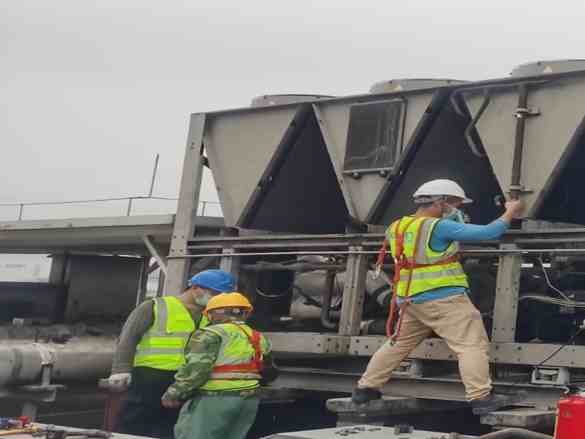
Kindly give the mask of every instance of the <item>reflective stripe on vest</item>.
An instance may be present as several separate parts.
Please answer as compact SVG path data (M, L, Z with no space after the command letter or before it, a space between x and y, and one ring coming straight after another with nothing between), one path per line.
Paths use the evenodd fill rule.
M136 349L134 360L134 367L148 367L163 370L178 370L185 362L185 349L189 339L195 328L195 324L189 311L177 297L170 296L154 299L153 309L154 317L153 324L142 338ZM206 324L202 320L199 325Z
M448 287L468 287L467 277L461 265L456 259L459 248L458 243L453 242L443 251L435 251L430 246L431 237L435 226L440 219L424 217L417 218L409 217L404 217L391 225L387 230L387 239L391 246L392 255L396 259L396 227L398 227L398 233L404 233L403 252L404 256L397 283L397 295L401 297L411 296L439 288Z
M217 391L247 389L258 387L259 383L262 357L271 349L266 338L246 325L238 323L225 323L210 326L204 329L222 337L221 346L209 381L199 389L206 391ZM253 348L253 344L257 344L257 348ZM256 337L257 343L253 342Z

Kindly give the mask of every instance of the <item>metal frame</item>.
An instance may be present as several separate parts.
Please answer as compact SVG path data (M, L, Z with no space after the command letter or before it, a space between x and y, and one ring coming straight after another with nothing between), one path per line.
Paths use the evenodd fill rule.
M203 171L203 142L205 122L206 118L205 114L192 114L190 124L180 188L179 198L170 247L169 256L176 256L185 255L187 251L186 247L187 241L193 238ZM165 294L178 295L184 290L189 269L190 261L177 259L168 259L168 272L165 277Z
M380 336L359 336L359 326L361 322L361 307L363 299L363 282L368 269L367 258L375 255L384 238L382 234L310 235L267 235L229 237L199 237L189 242L188 249L195 258L220 254L230 248L230 257L251 255L300 254L305 253L347 255L347 271L349 280L344 291L344 304L338 335L344 343L349 343L349 350L338 353L349 356L360 356L371 355L387 338ZM561 346L550 344L515 343L515 338L519 279L522 255L563 254L585 255L585 228L532 231L512 230L504 236L504 245L497 242L485 242L473 247L466 246L462 247L462 254L476 257L499 258L499 264L492 345L492 358L494 362L504 364L533 366ZM302 353L318 351L316 337L320 334L308 333L295 333L293 338L275 334L280 339L275 349L279 351ZM455 360L455 356L441 340L426 340L413 352L412 357L427 360ZM585 367L585 346L568 346L547 362L548 366Z
M338 359L358 362L373 354L388 338L381 336L360 336L365 280L369 264L384 239L382 234L353 233L325 235L250 234L241 236L193 237L185 222L175 224L174 241L181 235L180 247L173 244L169 259L169 278L166 285L179 285L180 271L172 272L171 265L187 267L191 259L221 257L221 267L237 275L241 268L241 261L247 256L270 258L277 255L325 254L346 257L347 282L343 294L343 302L338 331L330 333L268 333L277 352L301 356L333 356ZM516 321L518 310L519 282L522 258L529 255L556 254L585 255L585 228L578 229L514 230L506 234L501 242L488 242L463 247L462 255L499 260L490 357L500 371L521 370L535 366L562 346L555 344L516 343ZM514 78L455 85L435 89L430 103L367 216L367 223L376 223L413 158L437 120L446 103L458 99L458 93L526 86L536 81L547 82L565 78L584 76L585 71L535 77ZM255 207L263 195L264 187L277 172L306 119L311 113L315 115L327 150L333 162L342 163L320 109L329 102L360 103L374 101L372 94L345 98L328 99L304 104L295 103L276 107L298 108L295 116L263 174L255 193L246 206L237 224L247 225L253 217ZM357 377L357 370L345 373L332 367L323 368L318 366L310 370L295 367L285 371L277 385L293 387L300 385L309 389L350 391ZM427 377L402 378L392 383L392 391L418 397L463 398L462 385L457 378ZM441 339L426 339L409 356L424 365L456 361L456 356ZM585 346L567 346L545 363L550 367L565 367L585 373ZM559 388L530 385L529 377L527 382L518 383L497 381L496 385L512 388L527 388L542 406L558 397ZM200 175L186 167L190 174L183 177L181 190L189 196L189 203L198 196L191 189L199 186ZM356 209L344 181L344 172L333 166L350 214ZM466 105L456 106L455 111L463 109L470 120L466 133L467 141L477 136L474 124L482 114L471 116ZM567 160L585 129L585 118L574 135L561 163ZM414 94L418 92L401 92L376 95L375 102ZM249 108L210 113L212 115L265 111L265 108ZM203 122L192 122L198 138L202 137ZM521 128L518 137L515 169L519 169ZM189 206L182 194L178 217L185 214L185 206ZM559 176L554 172L547 187ZM187 160L193 151L187 148ZM430 93L427 88L418 93ZM486 97L484 107L490 102Z

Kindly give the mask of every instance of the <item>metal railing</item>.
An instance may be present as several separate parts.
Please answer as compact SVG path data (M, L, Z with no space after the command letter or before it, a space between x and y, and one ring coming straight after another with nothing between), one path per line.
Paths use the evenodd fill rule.
M55 201L30 202L10 203L0 203L0 207L13 207L17 208L17 220L20 221L24 219L25 207L52 206L60 206L82 204L90 204L110 202L121 201L127 201L125 212L126 216L132 216L133 202L137 200L178 201L178 198L154 196L129 196L127 197L119 197L101 198L81 200ZM220 203L213 201L199 201L198 215L204 216L207 209L212 206L215 206L221 209Z

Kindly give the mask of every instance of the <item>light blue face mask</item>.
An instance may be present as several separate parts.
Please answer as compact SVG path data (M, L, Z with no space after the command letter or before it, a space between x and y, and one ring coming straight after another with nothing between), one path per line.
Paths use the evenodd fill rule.
M459 209L455 207L449 205L450 209L450 210L446 212L443 213L443 219L447 219L456 222L461 223L465 223L466 221L466 215Z
M208 292L204 292L206 293L198 294L195 298L195 303L200 306L203 307L207 306L209 300L214 296L210 293Z

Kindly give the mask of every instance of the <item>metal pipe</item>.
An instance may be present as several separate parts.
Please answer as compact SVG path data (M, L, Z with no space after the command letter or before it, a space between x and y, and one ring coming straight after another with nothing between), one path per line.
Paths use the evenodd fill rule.
M529 430L517 428L509 428L493 432L481 436L477 439L555 439L551 436L546 434L535 432Z
M510 193L512 199L518 199L522 191L521 182L521 178L525 125L527 114L527 104L528 88L526 84L520 84L518 88L518 108L516 114L517 121L516 126L514 151L512 167L512 171Z
M461 250L460 253L464 255L477 256L495 256L509 254L527 255L532 254L536 255L543 254L585 254L585 248L575 249L549 248L551 249L515 249L511 250L501 249L479 249ZM249 252L231 253L230 256L272 256L287 255L291 256L298 255L357 255L361 254L372 255L376 255L380 252L378 250L364 251L343 251L288 251L266 252ZM170 256L166 259L195 259L209 257L225 256L225 254L219 253L204 253L200 254Z
M158 169L159 160L160 154L157 153L155 159L154 167L151 182L149 193L148 197L152 197L156 178Z
M330 320L330 315L331 301L335 287L336 271L328 271L325 282L326 283L322 298L322 305L321 309L320 318L321 323L325 328L330 329L337 329L337 323Z
M104 337L91 338L83 338L63 344L45 343L31 343L25 344L21 342L17 344L7 343L0 347L0 387L11 385L40 382L43 365L52 364L52 380L57 382L68 381L91 381L108 376L110 370L116 343L114 338Z
M133 198L131 197L128 198L128 203L126 216L130 216L131 214Z

